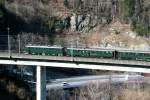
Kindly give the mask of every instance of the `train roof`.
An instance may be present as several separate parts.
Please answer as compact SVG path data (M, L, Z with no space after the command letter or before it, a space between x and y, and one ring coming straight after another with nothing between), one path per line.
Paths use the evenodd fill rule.
M150 53L150 51L137 50L116 50L119 52L127 52L140 53Z
M81 50L88 50L91 51L89 50L96 51L115 51L115 49L109 49L97 48L66 48L68 49Z
M119 49L112 49L98 48L68 48L68 49L81 50L86 50L99 51L113 51L124 52L128 52L141 53L150 53L150 51L138 50L131 50L125 49L127 50Z
M53 48L62 49L64 47L58 46L42 46L32 45L28 45L25 47L34 48Z

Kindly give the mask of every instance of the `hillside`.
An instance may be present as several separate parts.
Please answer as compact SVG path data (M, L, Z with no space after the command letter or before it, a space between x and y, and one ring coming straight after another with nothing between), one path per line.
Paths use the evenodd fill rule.
M100 47L98 46L107 47L112 47L138 49L149 49L149 41L146 37L150 37L150 0L20 0L1 0L2 2L1 10L3 14L1 17L3 25L0 25L0 32L6 32L6 27L10 27L12 32L16 34L21 32L30 33L28 32L34 33L38 33L43 34L49 36L53 38L62 37L64 42L67 38L67 41L76 41L82 46L91 47ZM80 40L75 40L74 36L75 37ZM125 34L125 38L123 37Z

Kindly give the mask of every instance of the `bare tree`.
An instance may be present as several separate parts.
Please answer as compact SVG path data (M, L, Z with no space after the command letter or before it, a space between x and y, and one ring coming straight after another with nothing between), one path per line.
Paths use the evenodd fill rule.
M82 87L78 89L77 88L75 92L75 96L74 100L150 100L150 91L149 84L145 84L145 85L140 82L142 81L138 79L133 81L133 83L130 81L125 82L120 84L121 83L117 84L111 83L111 77L110 80L106 82L94 81L92 82L88 85L84 87Z
M109 82L107 83L102 83L99 81L96 82L95 80L94 82L92 82L87 86L83 88L79 89L79 100L109 100L111 96L110 95L110 83Z
M52 89L48 91L47 100L63 100L63 96L64 92L63 89Z

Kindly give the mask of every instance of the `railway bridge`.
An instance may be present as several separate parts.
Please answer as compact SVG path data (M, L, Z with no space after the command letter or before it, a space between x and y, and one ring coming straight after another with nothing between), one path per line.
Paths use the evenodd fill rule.
M137 72L146 73L150 73L150 62L140 61L123 60L105 59L90 58L74 57L64 57L52 56L34 55L29 55L18 53L11 53L11 54L7 52L0 52L0 64L15 65L22 65L33 66L37 66L36 73L37 73L36 78L37 76L36 89L37 100L46 100L46 68L44 67L51 67L70 68L77 68L90 69L107 70L120 71Z

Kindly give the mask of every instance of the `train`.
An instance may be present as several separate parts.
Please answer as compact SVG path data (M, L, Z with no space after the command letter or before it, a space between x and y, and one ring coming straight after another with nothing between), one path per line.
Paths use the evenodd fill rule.
M76 57L93 58L111 59L126 60L131 60L144 61L148 61L149 63L150 59L150 51L146 51L130 50L123 50L111 49L89 48L76 48L72 47L72 48L57 46L44 46L30 45L26 45L24 51L25 54L39 55L54 56L59 56Z

